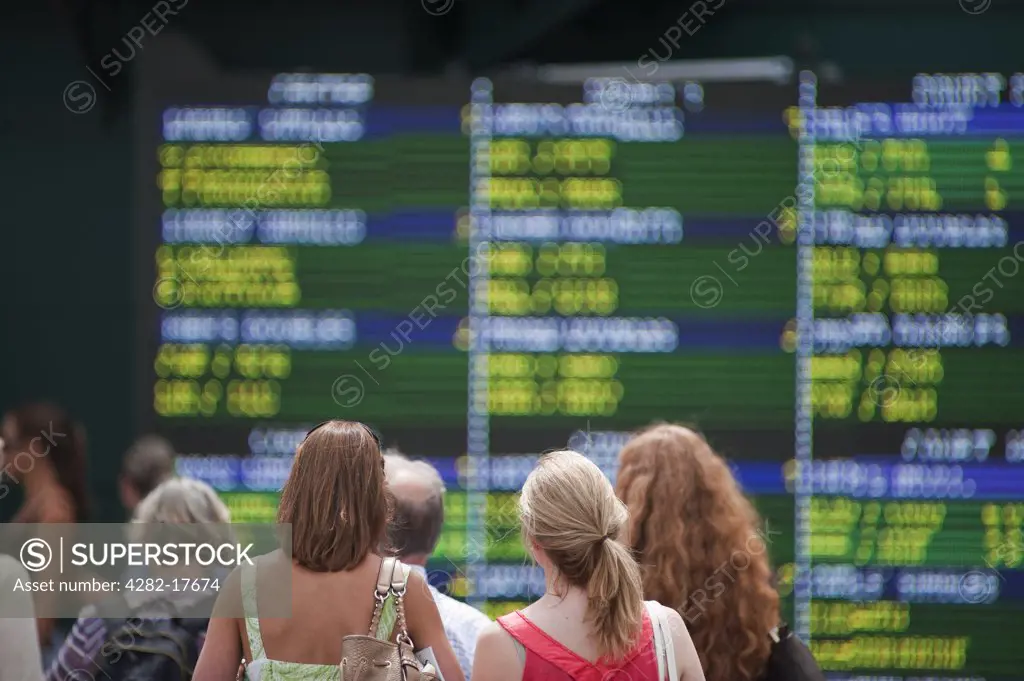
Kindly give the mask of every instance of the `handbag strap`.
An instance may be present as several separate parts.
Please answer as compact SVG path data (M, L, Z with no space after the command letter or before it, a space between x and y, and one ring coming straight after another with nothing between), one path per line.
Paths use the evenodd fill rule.
M397 560L393 570L391 584L391 593L395 596L396 613L397 617L396 622L399 633L397 638L398 642L408 644L411 648L414 644L408 634L407 627L404 604L404 598L406 591L410 568Z
M669 623L666 615L665 608L655 601L646 601L645 605L652 623L658 667L658 680L673 681L678 681L678 673L675 655L675 651Z
M374 593L375 603L368 636L376 637L385 601L392 591L393 577L398 560L393 557L383 557L381 564ZM402 606L399 600L399 608L401 613ZM400 616L404 624L404 614Z
M667 664L668 681L678 681L678 671L676 661L674 643L671 634L671 628L666 613L665 608L662 608L660 622L663 633L663 638L665 641L665 648Z
M659 681L664 680L667 672L666 649L663 631L660 625L660 621L661 613L659 604L654 601L645 601L645 607L651 621L653 631L655 650Z

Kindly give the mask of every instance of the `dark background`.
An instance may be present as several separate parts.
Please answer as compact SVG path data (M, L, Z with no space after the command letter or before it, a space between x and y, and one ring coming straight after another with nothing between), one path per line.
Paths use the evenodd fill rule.
M152 294L135 286L133 203L134 161L132 118L133 63L110 82L111 93L98 88L99 104L86 115L73 115L62 103L63 90L74 80L90 80L85 67L118 45L126 31L154 6L152 2L57 1L7 2L0 11L0 84L0 157L3 161L0 287L3 304L0 412L30 399L52 399L68 407L87 426L90 443L90 477L100 520L114 520L122 514L116 495L116 462L135 435L141 406L136 402L133 378L137 297ZM459 0L445 16L430 16L418 0L333 1L297 0L253 0L246 2L190 0L163 30L189 34L229 70L400 73L477 73L504 66L561 62L631 62L650 48L692 3L639 0ZM815 68L823 82L833 72L854 80L906 81L916 72L1014 71L1020 68L1020 30L1024 23L1024 2L997 0L981 15L966 14L956 0L728 0L693 37L684 35L673 59L787 55L801 67ZM0 503L0 521L6 518L18 503L14 494ZM144 47L164 36L145 36Z

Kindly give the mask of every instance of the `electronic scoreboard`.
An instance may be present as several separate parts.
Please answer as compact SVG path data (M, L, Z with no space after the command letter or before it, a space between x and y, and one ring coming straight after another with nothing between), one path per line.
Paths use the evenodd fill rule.
M414 79L367 74L215 75L142 78L139 96L141 304L139 371L145 429L163 433L183 452L178 471L214 484L239 521L271 521L296 446L310 426L329 418L360 419L382 432L385 444L435 464L447 482L446 525L430 580L496 616L543 592L543 578L521 547L515 497L540 452L569 446L590 456L614 479L616 455L630 433L658 419L697 425L729 462L762 513L785 614L834 678L1013 678L1020 655L1007 636L1021 616L1024 501L1021 320L1024 219L1013 210L1024 181L1014 162L1024 125L1021 76L922 74L912 82L820 87L810 72L786 84L641 83L624 76L556 86L518 78Z

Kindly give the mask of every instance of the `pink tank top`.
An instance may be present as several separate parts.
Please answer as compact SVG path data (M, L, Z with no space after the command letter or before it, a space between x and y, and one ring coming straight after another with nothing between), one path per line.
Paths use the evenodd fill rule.
M518 610L498 618L498 622L525 650L525 665L522 681L659 681L657 661L653 638L653 627L645 608L643 615L643 628L636 647L620 661L610 665L594 663L583 658L557 641L542 630Z

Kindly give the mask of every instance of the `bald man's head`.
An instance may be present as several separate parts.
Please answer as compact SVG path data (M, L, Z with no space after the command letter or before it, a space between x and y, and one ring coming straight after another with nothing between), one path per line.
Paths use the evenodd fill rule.
M388 451L384 455L387 485L395 501L393 518L388 530L389 544L404 561L416 564L424 564L439 543L444 522L444 483L439 473L430 465L421 461L411 461L396 451Z

